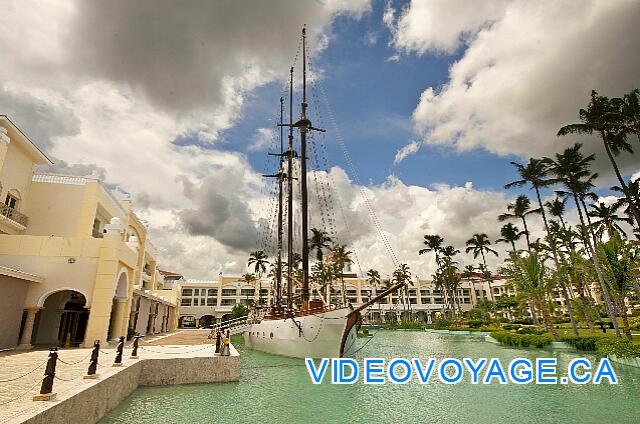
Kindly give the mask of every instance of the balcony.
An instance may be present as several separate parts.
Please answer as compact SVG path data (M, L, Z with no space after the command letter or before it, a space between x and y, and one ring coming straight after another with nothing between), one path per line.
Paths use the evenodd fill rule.
M4 204L0 204L0 219L7 221L11 225L17 229L22 230L26 229L28 222L28 217L14 209Z

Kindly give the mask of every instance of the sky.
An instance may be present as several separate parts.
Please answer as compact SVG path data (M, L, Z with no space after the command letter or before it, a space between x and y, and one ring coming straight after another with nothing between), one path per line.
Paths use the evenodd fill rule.
M417 255L424 234L439 234L463 252L465 241L477 232L486 232L493 241L499 237L498 216L522 190L503 190L503 186L517 177L511 162L552 155L579 141L587 153L596 153L594 168L599 174L597 193L609 200L615 179L598 138L589 136L556 137L559 127L578 120L578 110L587 104L592 88L607 96L620 96L640 85L640 34L636 29L640 6L636 0L531 1L416 0L412 1L336 0L225 2L193 1L188 8L168 0L89 2L76 1L0 0L1 9L14 30L0 32L0 109L57 163L48 171L77 175L99 174L116 192L130 194L136 211L149 225L151 239L160 254L160 266L191 278L216 278L219 272L236 275L246 271L247 253L264 243L264 223L272 214L272 183L260 174L274 172L275 158L266 155L278 148L279 97L286 93L287 72L295 59L303 23L308 30L310 113L314 124L328 130L314 139L320 154L323 143L327 153L314 177L333 200L331 234L357 254L358 269L378 268L384 276L393 270L387 243L399 261L409 263L414 275L427 279L434 271L433 257ZM638 156L623 154L617 159L627 179L640 171ZM295 60L295 117L300 112L300 55ZM311 223L322 227L322 200L314 200ZM542 223L534 217L530 225L534 238L542 235ZM472 256L460 254L460 265L474 263ZM341 139L354 163L353 170L343 154ZM490 266L497 266L502 258L490 258ZM325 94L336 122L330 119Z

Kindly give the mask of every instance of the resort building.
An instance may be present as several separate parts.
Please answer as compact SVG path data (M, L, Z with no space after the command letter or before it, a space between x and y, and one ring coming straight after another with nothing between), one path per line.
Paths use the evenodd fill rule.
M187 280L182 284L181 299L179 310L179 327L193 327L208 326L215 322L227 319L234 305L257 303L270 304L273 294L271 281L266 279L248 282L240 277L226 277L221 274L217 280ZM395 293L368 308L364 316L365 320L378 322L390 317L387 313L398 315L407 310L417 314L418 318L426 322L432 322L438 313L443 313L448 307L445 294L429 280L418 280L409 287L404 302L399 293ZM473 308L482 299L496 300L503 296L515 294L505 277L496 275L489 291L489 283L476 276L462 280L455 299L456 308L462 312L466 312ZM386 289L381 283L374 286L366 280L349 273L344 275L345 296L347 301L355 306L360 305ZM342 298L342 281L336 280L332 285L332 302L339 302ZM300 289L296 288L295 293L299 294Z
M52 163L5 115L0 115L0 195L4 201L0 209L0 281L5 292L12 294L0 299L0 348L29 348L34 345L91 346L96 339L105 342L138 332L143 335L173 330L177 324L176 306L179 300L179 287L164 290L164 276L157 270L157 253L147 238L147 226L133 213L130 199L119 200L97 177L64 176L34 172L35 166Z

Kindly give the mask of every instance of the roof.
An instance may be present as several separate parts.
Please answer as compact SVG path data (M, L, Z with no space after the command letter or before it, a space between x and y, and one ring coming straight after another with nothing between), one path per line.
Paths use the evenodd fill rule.
M10 268L2 266L0 266L0 275L3 275L32 282L42 283L45 279L43 277L30 273Z
M53 164L52 160L33 143L6 115L0 115L0 121L3 121L8 126L15 132L21 136L18 139L26 150L30 152L37 160L38 158L40 164L44 164L51 165Z
M170 271L166 271L164 270L158 269L158 271L161 275L166 276L164 277L171 276L182 277L182 274L178 274Z

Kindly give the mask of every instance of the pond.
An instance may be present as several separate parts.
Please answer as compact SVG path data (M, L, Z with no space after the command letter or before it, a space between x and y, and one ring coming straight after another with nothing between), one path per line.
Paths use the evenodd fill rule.
M328 377L321 385L313 385L302 360L269 355L246 349L239 338L233 342L241 354L241 381L233 383L140 388L103 419L101 423L197 423L232 422L296 423L359 422L500 423L504 422L537 423L578 422L582 424L613 422L617 424L640 422L640 369L613 364L620 384L611 386L606 379L601 385L517 385L511 384L471 385L468 378L456 385L446 385L432 378L432 384L422 385L415 380L408 384L364 385L361 380L352 385L330 385ZM572 352L513 349L487 343L480 337L437 334L422 332L381 330L358 352L356 360L365 357L397 358L438 358L451 357L464 358L498 357L505 366L515 357L535 358L539 356L558 358L558 370L566 370L570 359L584 355Z

